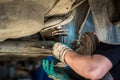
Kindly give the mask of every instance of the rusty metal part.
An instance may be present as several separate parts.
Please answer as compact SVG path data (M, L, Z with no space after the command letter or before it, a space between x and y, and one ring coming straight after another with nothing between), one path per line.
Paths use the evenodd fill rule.
M50 46L54 43L51 41L44 42L46 41L33 42L31 41L32 42L28 41L30 42L22 41L23 42L19 41L6 41L4 42L0 42L0 56L11 56L26 57L35 57L44 56L48 56L52 55L51 52L52 54L52 49L51 51Z
M82 55L91 55L96 49L99 45L99 42L95 34L89 32L85 32L82 36L79 42L78 47L75 51L79 54Z

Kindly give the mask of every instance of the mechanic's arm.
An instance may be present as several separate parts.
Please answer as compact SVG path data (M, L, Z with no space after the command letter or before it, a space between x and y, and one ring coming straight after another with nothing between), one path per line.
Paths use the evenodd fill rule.
M84 56L77 54L72 50L64 45L60 43L56 43L53 48L53 53L55 57L59 59L59 60L68 64L75 72L84 77L90 79L94 80L98 79L96 80L100 79L111 69L112 65L111 61L110 61L105 57L101 55L96 54L91 56Z
M81 56L72 51L67 51L65 55L65 61L75 72L84 77L90 79L94 80L98 79L97 80L102 78L111 68L112 67L112 63L105 57L104 56L95 54L96 55L90 56Z

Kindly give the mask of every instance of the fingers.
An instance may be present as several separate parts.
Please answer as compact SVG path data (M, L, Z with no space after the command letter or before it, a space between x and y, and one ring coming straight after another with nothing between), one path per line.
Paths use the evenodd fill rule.
M49 74L47 73L46 64L46 60L43 60L42 62L42 66L46 73Z
M53 74L54 70L54 64L55 63L51 62L50 67L50 73Z
M45 60L45 68L48 73L49 74L50 74L49 69L49 64L48 60Z
M42 62L42 64L43 68L48 75L52 75L54 72L54 63L49 61L49 60L44 59Z

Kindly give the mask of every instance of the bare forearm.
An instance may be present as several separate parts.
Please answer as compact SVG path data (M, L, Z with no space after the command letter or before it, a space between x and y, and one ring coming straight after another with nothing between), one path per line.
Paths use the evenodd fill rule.
M90 69L91 71L93 67L91 62L86 62L86 60L83 60L86 58L83 58L85 56L79 56L81 55L75 54L72 53L74 52L68 52L70 53L66 53L65 58L66 63L76 72L82 76L87 77L85 78L90 78L90 75L88 74ZM87 57L87 59L90 59L89 56L86 56L85 57ZM89 61L90 61L91 60L89 60ZM91 65L91 66L90 67L90 65ZM88 66L89 66L89 67L88 68Z
M53 48L53 53L55 57L56 55L56 59L57 57L60 61L65 62L77 73L80 75L81 75L86 78L94 80L102 78L111 68L112 67L112 63L105 57L101 55L86 56L82 56L77 54L72 50L68 47L60 43L56 43Z
M105 72L108 72L112 65L108 63L110 62L105 59L107 58L103 59L105 57L98 56L100 55L88 56L81 56L73 52L69 51L68 51L65 56L65 60L68 65L76 72L84 77L91 79L93 79L97 78L98 79L102 77L107 73ZM105 67L100 65L104 65L105 64L110 67L105 68L107 67ZM106 60L102 62L107 62L105 63L101 63L102 61L100 60ZM101 71L106 70L103 72Z

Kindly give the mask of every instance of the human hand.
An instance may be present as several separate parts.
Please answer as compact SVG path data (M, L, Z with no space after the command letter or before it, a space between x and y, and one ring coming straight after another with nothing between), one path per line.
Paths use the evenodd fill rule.
M52 52L55 57L61 61L65 63L64 57L67 51L70 51L68 50L72 51L72 49L71 49L65 45L61 43L55 43L53 47L53 52Z

